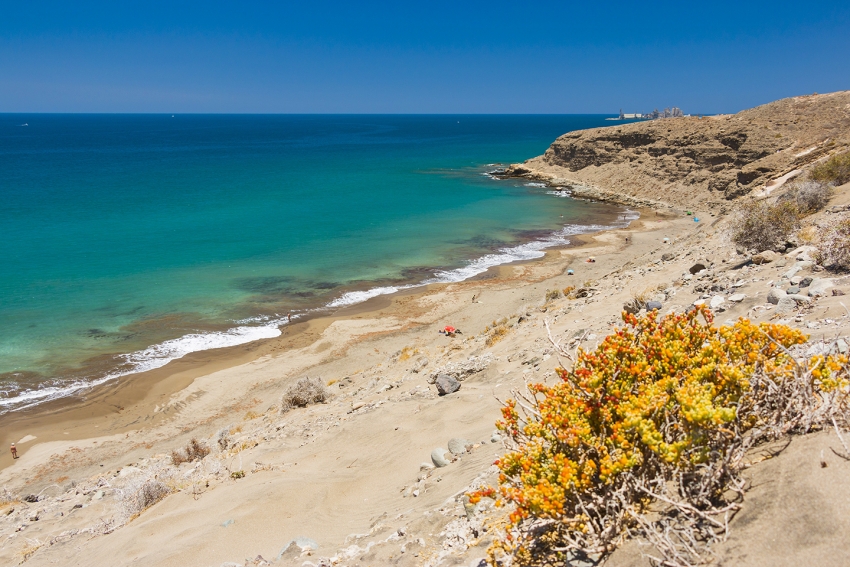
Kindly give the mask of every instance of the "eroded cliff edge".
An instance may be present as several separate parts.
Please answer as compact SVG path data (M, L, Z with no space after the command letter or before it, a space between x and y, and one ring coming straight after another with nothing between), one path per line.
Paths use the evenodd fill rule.
M723 209L728 200L774 188L808 164L850 147L850 90L831 93L791 97L730 115L665 119L570 132L558 138L543 155L509 167L505 174L546 181L556 185L572 185L574 194L638 205L667 205L686 208L699 206Z

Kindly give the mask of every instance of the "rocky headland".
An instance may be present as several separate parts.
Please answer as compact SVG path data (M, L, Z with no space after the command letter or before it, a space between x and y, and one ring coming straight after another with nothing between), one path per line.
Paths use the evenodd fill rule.
M504 174L549 182L554 185L571 186L575 195L646 206L705 207L720 211L727 209L731 199L775 188L824 156L850 147L850 91L787 98L730 115L665 119L571 132L559 137L543 155L509 167Z

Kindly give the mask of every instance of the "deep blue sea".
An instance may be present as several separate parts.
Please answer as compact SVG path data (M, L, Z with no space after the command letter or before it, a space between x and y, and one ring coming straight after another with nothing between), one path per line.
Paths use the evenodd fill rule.
M277 336L288 312L295 318L319 309L331 309L422 282L456 281L475 276L493 265L542 256L541 249L565 243L567 235L615 224L620 208L562 197L545 187L516 180L498 180L486 175L498 165L540 155L557 136L571 130L607 125L603 116L291 115L0 115L0 413L71 393L83 387L161 366L188 353Z

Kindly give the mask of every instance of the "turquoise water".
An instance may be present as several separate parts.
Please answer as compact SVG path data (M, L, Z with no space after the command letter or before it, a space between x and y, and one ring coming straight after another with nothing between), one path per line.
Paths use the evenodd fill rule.
M604 116L499 116L13 115L0 115L0 228L0 411L70 393L81 386L156 367L189 352L276 336L287 312L297 317L314 310L348 304L424 281L453 281L473 276L494 264L539 256L541 248L564 242L565 235L612 223L619 208L554 196L549 189L486 175L498 163L516 162L541 153L559 135L570 130L605 125Z

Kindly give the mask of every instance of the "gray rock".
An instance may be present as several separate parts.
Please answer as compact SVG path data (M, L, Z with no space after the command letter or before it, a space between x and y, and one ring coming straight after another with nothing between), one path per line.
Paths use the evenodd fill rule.
M839 289L835 288L837 289L832 289L832 295L835 296L841 296L845 295L845 292L843 290Z
M809 268L813 267L816 264L812 261L808 260L802 260L804 261L799 261L795 263L795 266L798 267L802 269Z
M663 261L670 261L674 259L675 255L671 253L667 252L669 253L664 253L661 257L662 262Z
M802 269L798 266L794 266L782 275L783 278L791 280L789 279L793 277Z
M717 296L712 297L709 303L709 307L713 310L720 308L725 302L725 298L719 295L715 295Z
M793 299L796 303L801 304L805 303L805 304L813 302L810 297L799 294L790 294L786 297Z
M442 448L437 448L432 451L431 455L431 459L435 466L438 468L444 467L449 465L450 461L445 458L446 450Z
M492 443L497 443L501 441L502 440L501 436L498 431L494 431L491 436L490 441Z
M467 452L468 448L472 446L473 442L466 439L460 438L452 438L448 443L448 450L454 455L461 455Z
M697 262L689 268L689 272L693 275L698 273L706 269L707 269L707 267L704 263L698 262Z
M659 301L651 300L653 301L648 301L646 304L646 310L649 311L656 310L660 310L663 306L661 302Z
M813 280L813 278L809 277L805 277L800 280L798 284L800 288L802 288L809 287Z
M828 279L814 278L808 288L808 295L812 297L824 296L827 295L827 290L833 286L832 281Z
M783 290L779 288L771 288L767 296L767 302L772 304L777 305L780 299L786 297L787 293Z
M439 395L443 396L449 394L456 392L460 389L461 385L456 379L446 374L440 374L437 378L435 384L437 388Z
M800 292L800 288L797 286L790 286L786 291L786 293L790 295L797 294Z
M836 342L836 347L839 353L842 354L846 354L848 351L848 343L843 339L838 339Z
M779 299L776 309L776 313L781 314L787 314L791 313L796 309L797 305L796 301L790 297L786 296Z
M741 302L745 299L746 295L742 293L738 293L730 296L728 299L731 302L737 303Z
M797 275L791 278L790 279L790 283L795 286L799 285L802 280L802 276Z
M424 462L420 464L420 472L427 472L435 469L435 465L431 464L433 463Z

